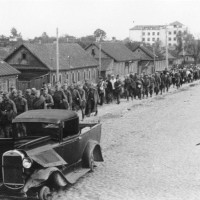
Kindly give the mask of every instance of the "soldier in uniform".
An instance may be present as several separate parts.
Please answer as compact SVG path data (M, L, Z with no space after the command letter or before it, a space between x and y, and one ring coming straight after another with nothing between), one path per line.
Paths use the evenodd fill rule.
M61 87L61 86L60 82L57 82L55 87L55 91L53 96L54 104L54 109L68 109L67 98Z
M25 95L24 96L27 101L28 109L28 110L32 110L33 108L32 107L34 98L36 98L32 95L31 94L31 89L26 89Z
M122 85L120 80L118 76L117 75L116 80L114 83L115 92L117 103L118 104L120 104L120 99L121 89Z
M82 121L84 118L85 114L86 102L86 98L85 91L82 86L80 82L78 82L77 85L77 89L80 95L81 99L81 107L80 107L82 114Z
M45 98L41 95L39 94L41 94L40 91L41 90L36 90L35 99L34 97L33 104L33 108L34 110L39 109L44 109L45 107Z
M100 100L100 105L103 105L105 96L105 82L104 82L102 77L99 77L99 81L97 85L98 92Z
M72 96L72 110L78 111L80 109L81 103L81 98L79 93L77 89L76 89L74 84L71 84L70 89Z
M126 77L125 75L124 85L125 95L128 101L129 101L129 97L131 96L132 101L133 99L133 97L131 85L131 79L128 74Z
M154 91L155 79L153 75L152 74L149 78L150 84L149 89L150 97L152 97L153 91Z
M146 94L147 99L148 97L149 90L150 84L150 83L149 79L147 75L145 75L143 81L143 99Z
M67 83L64 83L63 87L63 91L66 97L67 97L67 101L66 101L68 109L67 107L67 109L71 110L72 108L72 95Z
M4 93L3 94L3 100L0 107L1 117L2 132L4 133L4 137L6 137L7 138L12 136L13 127L12 126L12 121L15 117L17 113L16 107L14 102L9 98L9 94L6 92Z
M99 98L98 93L96 88L90 84L88 84L88 90L86 102L86 107L85 114L89 117L91 113L95 112L93 113L95 113L95 117L98 113L98 109L97 105L99 101Z
M160 87L161 81L159 74L156 72L155 77L155 85L154 90L156 94L157 95L158 95Z
M112 87L112 83L110 81L111 77L109 74L105 82L106 83L105 94L106 102L107 104L111 102L112 102L113 98L112 91L113 90Z
M23 99L22 91L20 90L18 90L17 97L18 98L15 98L14 102L16 106L17 111L17 115L18 115L28 110L28 106L27 101L24 97ZM17 123L16 125L16 129L19 137L21 136L25 136L26 134L26 128L24 124L22 123Z
M43 96L45 100L45 108L49 109L53 108L54 104L54 102L52 97L49 93L48 95L48 88L44 88L43 91Z

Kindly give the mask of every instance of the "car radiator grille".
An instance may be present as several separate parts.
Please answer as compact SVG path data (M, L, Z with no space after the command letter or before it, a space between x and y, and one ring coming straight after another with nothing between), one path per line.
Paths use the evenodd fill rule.
M3 161L2 159L3 164L2 171L3 176L3 180L4 184L15 185L23 185L24 183L23 176L22 178L23 172L22 159L20 155L11 156L7 155L6 155L4 156L3 157Z

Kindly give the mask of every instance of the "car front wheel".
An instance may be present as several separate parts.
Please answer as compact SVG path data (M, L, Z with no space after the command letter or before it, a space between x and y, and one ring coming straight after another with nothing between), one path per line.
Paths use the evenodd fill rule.
M39 194L39 199L42 200L52 200L52 195L49 187L45 186L43 186L40 191Z

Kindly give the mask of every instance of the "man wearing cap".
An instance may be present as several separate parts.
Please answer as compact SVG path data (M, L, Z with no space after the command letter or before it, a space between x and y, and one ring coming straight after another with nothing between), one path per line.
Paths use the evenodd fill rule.
M33 103L33 101L35 97L32 95L31 94L31 89L26 89L24 97L27 101L28 109L28 110L32 110L33 108L32 109Z
M4 92L3 95L3 100L0 106L1 120L2 130L4 134L4 137L8 138L12 136L12 131L13 127L12 126L12 121L15 117L17 113L17 111L15 103L9 98L9 94L6 92Z
M81 97L78 90L76 88L74 84L71 84L70 89L72 97L72 110L78 111L80 109L81 103Z
M43 91L42 97L43 96L45 100L45 108L49 109L53 108L54 104L54 102L52 97L49 93L48 95L48 88L44 88Z
M112 85L112 95L114 99L115 93L115 84L116 80L113 73L111 76L111 77L110 81Z
M114 84L115 92L117 103L118 104L120 104L120 99L121 89L122 85L120 80L119 77L116 77L116 80Z
M16 106L17 111L17 115L21 114L22 113L27 111L28 109L27 101L24 97L23 99L22 91L20 90L18 90L18 91L17 95L18 94L14 101ZM18 123L17 122L16 127L18 134L18 136L25 136L26 134L26 128L24 124L22 123Z
M66 104L66 108L69 110L73 109L72 108L72 95L70 90L69 90L67 82L65 82L63 86L63 91L65 95L67 98L64 102Z
M36 90L35 95L35 97L33 101L33 108L34 110L39 109L44 109L45 107L45 98L41 95L40 90Z
M81 104L80 108L82 113L82 121L84 119L85 113L86 103L86 99L85 90L84 90L82 85L79 81L77 84L76 90L77 89L80 95L81 99Z
M53 96L54 104L54 109L68 109L68 107L66 107L66 103L64 102L67 102L67 98L61 87L61 86L60 82L57 82L55 87L55 91Z
M97 85L98 92L100 100L100 105L103 105L105 96L105 82L104 82L102 77L99 77L99 81Z

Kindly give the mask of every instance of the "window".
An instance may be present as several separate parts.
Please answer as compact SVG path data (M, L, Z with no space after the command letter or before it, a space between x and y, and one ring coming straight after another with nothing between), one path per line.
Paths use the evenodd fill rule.
M157 32L157 35L159 35L159 32Z
M72 83L75 83L75 75L73 71L72 74Z
M55 84L56 80L56 76L57 75L53 74L52 78L53 86Z
M84 77L83 75L85 81L86 77L85 70L83 73Z
M171 32L169 30L168 34L171 35Z
M157 38L157 41L159 41L159 38Z
M142 38L142 41L145 41L145 38Z
M78 70L77 75L77 81L80 81L80 72Z
M143 32L142 34L144 37L145 33L145 32Z
M91 73L89 69L88 73L89 81L91 78Z
M155 35L155 32L152 32L152 35Z
M125 67L128 67L129 66L129 62L125 62Z
M59 82L62 83L62 74L59 74Z
M22 53L22 59L26 60L26 53Z
M171 37L169 37L168 40L171 41Z
M150 41L150 38L147 38L147 41Z
M150 35L150 32L148 32L148 35Z
M178 26L174 25L174 29L175 28Z
M174 37L174 41L176 41L176 37Z
M152 41L155 41L155 38L152 38Z
M171 43L170 43L167 45L171 46Z
M178 32L174 31L174 35L175 34Z
M94 55L95 57L95 49L93 48L91 53L93 57Z

